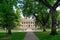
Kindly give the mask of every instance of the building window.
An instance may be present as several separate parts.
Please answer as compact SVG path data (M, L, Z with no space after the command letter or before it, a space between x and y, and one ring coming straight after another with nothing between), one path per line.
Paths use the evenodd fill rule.
M32 28L32 25L31 26Z
M23 22L22 23L23 25Z
M25 22L24 23L25 25Z
M34 22L31 23L34 24Z
M33 23L32 21L31 24Z

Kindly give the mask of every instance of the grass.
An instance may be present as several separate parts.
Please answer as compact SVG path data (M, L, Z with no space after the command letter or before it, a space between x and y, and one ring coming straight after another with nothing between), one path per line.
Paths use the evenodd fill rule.
M13 34L9 35L5 33L0 33L0 40L23 40L25 36L26 33L24 32L14 32L16 33L11 33Z
M57 33L59 34L54 36L50 35L50 32L37 32L35 33L37 37L41 40L60 40L60 32Z
M8 31L6 30L0 29L0 32L6 33ZM19 32L21 30L15 30L13 29L10 31L15 32Z
M49 31L47 32L51 31L51 28L46 28L46 31ZM43 30L43 28L41 28L37 30L40 30L41 33ZM60 31L60 28L55 29L58 31Z

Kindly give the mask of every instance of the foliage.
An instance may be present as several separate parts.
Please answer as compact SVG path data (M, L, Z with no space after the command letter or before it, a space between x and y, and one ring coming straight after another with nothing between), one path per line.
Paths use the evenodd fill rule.
M20 19L20 16L16 16L19 14L15 13L14 9L13 11L13 6L17 7L16 4L17 6L17 1L19 0L1 0L0 3L0 15L1 13L0 18L0 26L2 26L4 28L12 28L16 26L17 26L18 23L16 22L20 22L17 20Z
M60 23L60 10L57 10L57 19L56 17L57 21L57 27Z
M24 2L24 8L23 11L24 12L23 15L27 16L28 17L31 16L33 13L36 13L38 15L38 19L39 19L41 24L44 23L45 25L46 21L49 19L48 17L49 17L49 15L47 11L48 8L43 5L42 3L39 3L36 1L35 0L32 0L32 1L27 0ZM47 18L47 19L46 18ZM46 19L46 20L45 19Z
M23 12L23 16L28 17L30 17L32 12L32 4L30 0L26 0L24 1L24 5L23 8L24 6Z

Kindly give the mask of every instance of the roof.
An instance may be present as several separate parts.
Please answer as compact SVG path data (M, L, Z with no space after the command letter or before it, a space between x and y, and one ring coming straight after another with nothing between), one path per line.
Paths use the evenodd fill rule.
M36 19L32 18L21 18L22 23L23 22L27 22L34 21Z

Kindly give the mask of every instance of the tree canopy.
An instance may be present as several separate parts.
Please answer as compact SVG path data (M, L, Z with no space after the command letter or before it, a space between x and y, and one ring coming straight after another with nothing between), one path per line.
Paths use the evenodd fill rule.
M17 4L18 0L0 0L0 15L1 13L0 18L0 26L7 29L9 34L11 34L11 28L16 27L18 23L19 21L20 23L20 16L17 12L16 10L16 14L13 8L14 5L17 9Z

